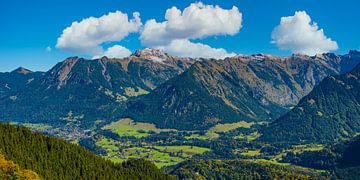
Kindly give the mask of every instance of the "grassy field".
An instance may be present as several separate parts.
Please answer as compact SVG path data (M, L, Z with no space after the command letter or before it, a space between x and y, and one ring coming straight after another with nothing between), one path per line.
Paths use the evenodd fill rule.
M133 97L145 94L148 94L149 92L139 87L138 86L136 91L133 87L128 87L126 88L125 89L125 94L129 97Z
M205 135L195 134L190 135L192 136L185 136L186 139L193 139L208 140L209 138L209 137Z
M210 149L208 148L199 147L195 146L154 146L154 148L162 152L173 153L178 153L180 157L190 157L196 154L201 154L205 152L210 151Z
M162 129L156 128L154 124L145 123L135 122L132 120L127 118L125 119L121 119L120 121L114 122L102 128L104 130L110 130L115 133L116 133L120 136L133 136L137 138L145 137L149 136L149 132L151 131L156 133L174 131L176 130L166 129Z
M299 145L293 146L291 150L289 151L296 153L301 153L305 151L319 151L323 150L324 146L323 144L308 144L304 145Z
M273 161L281 161L284 156L289 152L297 153L301 153L305 151L321 151L324 147L324 145L320 144L306 144L304 145L296 145L294 146L290 149L285 150L272 158Z
M260 150L246 150L246 151L239 153L242 155L251 157L255 157L260 155Z
M100 147L105 150L106 150L107 154L106 158L114 162L122 162L128 159L135 158L143 158L153 162L159 167L174 165L179 163L197 154L201 154L211 149L194 146L147 146L139 147L119 148L120 146L119 142L110 139L104 138L100 138L95 144Z
M207 131L204 135L203 135L196 133L195 133L190 136L185 136L186 139L193 139L208 140L212 140L217 138L221 136L218 133L214 132Z
M113 140L105 138L101 138L100 140L96 142L96 145L102 148L106 151L108 155L113 156L117 155L119 151L119 147L117 145L116 147L116 142Z
M104 148L108 148L108 158L114 162L121 162L133 158L143 158L148 160L154 162L156 166L160 167L174 165L179 163L183 161L187 158L189 158L196 154L200 154L209 150L210 149L198 147L184 146L153 146L137 147L127 148L120 150L115 146L107 144L109 142L102 142L104 141L96 143Z
M256 159L254 160L250 160L250 161L258 163L268 163L278 165L284 166L288 166L292 164L288 163L282 163L277 161L262 159Z
M249 142L255 140L261 136L261 134L256 131L248 135L241 134L237 136L233 137L236 139L243 139L248 141Z
M249 128L255 123L251 122L250 123L243 121L239 121L241 122L234 123L218 124L206 131L207 132L203 135L201 135L197 133L195 133L190 136L187 136L184 138L188 139L192 139L209 140L217 139L220 135L217 133L226 132L242 127L245 128Z
M243 121L239 121L241 122L233 123L221 124L217 124L217 125L209 129L210 132L225 132L233 130L241 127L245 128L249 128L255 123L251 122L250 123Z

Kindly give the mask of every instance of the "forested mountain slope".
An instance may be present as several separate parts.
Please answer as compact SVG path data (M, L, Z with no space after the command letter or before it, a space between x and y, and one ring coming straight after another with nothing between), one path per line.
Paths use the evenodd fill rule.
M204 160L194 159L179 164L179 165L169 168L169 171L180 179L265 179L269 180L276 179L318 179L325 178L330 174L322 174L317 172L313 170L292 166L278 165L272 164L268 162L253 162L245 160Z
M336 76L331 76L325 79L308 95L301 100L297 106L285 115L277 120L267 128L264 131L262 139L269 142L278 142L295 143L306 142L310 143L333 142L352 137L360 132L360 64L352 70L352 71L342 75Z
M20 168L30 170L36 172L42 179L57 179L61 180L66 179L172 179L169 175L164 174L161 170L157 169L152 163L144 160L130 160L121 164L116 164L97 156L89 151L77 145L68 143L68 142L54 138L45 136L39 133L32 132L26 128L9 125L0 124L0 152L5 156L7 160L10 160L17 164Z

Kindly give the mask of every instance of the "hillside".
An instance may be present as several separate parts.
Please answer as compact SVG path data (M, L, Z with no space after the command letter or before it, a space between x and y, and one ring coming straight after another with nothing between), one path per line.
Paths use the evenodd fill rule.
M169 172L175 175L180 179L270 179L313 179L326 178L326 173L324 175L313 170L292 166L278 165L272 164L268 162L254 162L243 160L202 160L194 159L179 164L179 165L169 168Z
M261 54L249 56L238 56L221 60L209 60L197 62L182 74L177 76L161 85L146 95L144 95L128 103L125 116L138 121L155 123L158 127L181 129L207 129L219 123L226 123L244 121L250 122L255 121L273 121L288 111L290 107L295 106L301 98L309 93L321 80L330 75L335 75L344 72L352 67L360 61L360 53L356 51L352 51L347 55L341 56L333 54L326 54L313 56L295 55L288 57L279 57Z
M28 77L31 73L26 76L22 76L24 80L16 81L13 83L24 84L23 81L30 81L10 94L0 97L0 119L19 122L48 123L54 125L63 125L74 121L83 126L88 126L93 125L95 120L114 120L118 119L124 107L124 103L130 98L147 93L168 79L182 72L192 64L193 60L189 59L173 57L157 50L145 49L146 50L138 51L128 58L118 59L111 59L104 57L100 59L88 60L76 57L69 58L64 61L57 64L53 68L39 76L33 81L31 81L32 77ZM10 73L8 77L14 79L16 76Z
M337 76L331 76L325 79L308 95L301 100L298 105L285 115L276 121L264 130L264 134L261 138L266 141L273 142L279 142L294 143L305 142L309 143L314 142L331 142L353 137L355 135L360 132L360 64L351 71L352 72Z
M164 174L151 163L144 160L133 160L127 161L121 164L115 164L98 156L79 146L54 138L45 136L39 133L34 133L26 128L0 124L0 151L7 159L17 164L22 169L27 169L37 173L41 178L48 179L122 179L168 179L172 177Z
M20 67L11 72L1 73L0 74L0 99L5 98L10 98L14 99L16 94L17 93L25 89L27 85L28 85L34 81L38 80L42 75L44 73L40 72L33 72L27 69Z
M334 172L338 178L343 179L353 179L359 177L360 163L360 157L358 152L360 151L360 137L356 137L352 139L329 145L321 151L305 151L301 153L289 153L284 157L283 162L295 164L300 166L313 168L325 170Z

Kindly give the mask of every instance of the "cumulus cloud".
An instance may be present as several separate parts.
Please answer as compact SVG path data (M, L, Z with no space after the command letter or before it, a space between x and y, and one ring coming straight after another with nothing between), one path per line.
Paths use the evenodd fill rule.
M168 43L175 39L192 39L201 38L214 35L234 35L240 31L242 20L242 16L237 7L233 6L230 10L223 9L218 6L208 5L204 5L202 2L192 4L181 12L178 8L174 7L167 10L165 16L166 21L162 22L156 22L156 20L152 19L146 22L140 38L143 44L152 46L161 45Z
M127 57L131 55L131 51L128 49L122 46L118 45L115 45L109 48L102 54L97 55L92 58L95 59L99 58L103 56L106 56L110 58L120 58Z
M319 29L317 23L311 21L311 17L304 11L297 11L294 16L282 17L279 26L275 27L272 33L272 43L276 44L280 49L286 50L290 50L294 53L298 53L310 55L327 52L338 49L337 43L330 38L326 37L323 29Z
M198 3L193 3L182 11L175 7L168 9L165 14L165 22L158 22L154 19L148 20L145 24L141 32L140 39L142 44L150 47L162 49L171 54L190 57L208 57L221 58L234 55L225 51L227 50L214 48L207 45L199 43L192 43L190 39L199 39L211 36L220 35L236 35L240 30L242 22L242 14L237 7L234 6L230 9L222 9L220 6L206 5L200 2Z
M103 49L101 46L102 43L107 42L119 41L126 37L130 33L137 32L142 25L139 12L133 13L133 19L129 19L127 14L125 14L119 11L115 11L103 16L98 18L92 17L86 18L79 22L74 22L68 27L63 31L62 35L58 38L56 46L57 48L73 52L86 54L93 55L104 54Z
M211 58L222 59L226 57L229 57L237 55L233 53L228 53L225 49L221 48L213 48L207 45L200 43L193 43L188 40L184 39L179 39L171 41L171 43L165 46L159 46L158 49L161 49L170 54L182 57L186 57L201 58L199 57L206 58Z

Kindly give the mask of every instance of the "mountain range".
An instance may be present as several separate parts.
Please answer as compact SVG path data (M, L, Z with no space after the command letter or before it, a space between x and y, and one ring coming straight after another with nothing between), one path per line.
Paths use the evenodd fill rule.
M90 125L96 120L100 119L111 120L119 119L126 99L136 96L147 93L168 79L179 74L189 67L194 60L187 58L180 58L169 56L161 51L149 49L140 51L136 51L131 57L120 59L111 59L104 57L100 59L88 60L76 57L69 58L64 61L57 64L50 70L42 73L29 71L22 68L9 73L4 73L0 74L2 95L0 99L0 119L20 122L47 123L58 125L65 123L60 120L66 118L70 114L79 117L79 120L86 119L80 123L85 126Z
M207 129L219 123L227 123L243 121L252 122L266 121L271 122L287 112L292 107L296 105L301 98L309 93L321 80L330 75L336 75L346 72L360 62L360 53L356 51L350 51L349 54L341 56L333 54L325 54L313 56L295 55L288 57L279 57L261 54L249 56L238 56L221 60L209 60L197 62L183 73L167 81L156 88L148 94L129 101L125 112L127 116L139 121L155 123L157 126L161 127L192 130L197 129Z
M207 129L219 123L226 123L243 121L252 122L271 122L283 115L296 105L300 99L309 93L321 80L330 75L336 75L344 73L353 68L360 60L360 52L352 51L345 55L338 55L330 53L315 56L295 55L288 57L280 57L262 54L248 56L240 55L222 60L181 58L169 55L159 50L147 49L137 51L129 57L120 59L103 57L99 59L90 60L74 57L69 58L57 64L47 72L33 72L24 68L20 68L9 73L0 73L0 119L4 121L10 121L40 123L47 123L57 126L67 123L68 119L75 119L81 126L88 127L93 125L98 120L103 120L107 123L125 117L129 117L137 121L153 123L162 128L187 129Z

